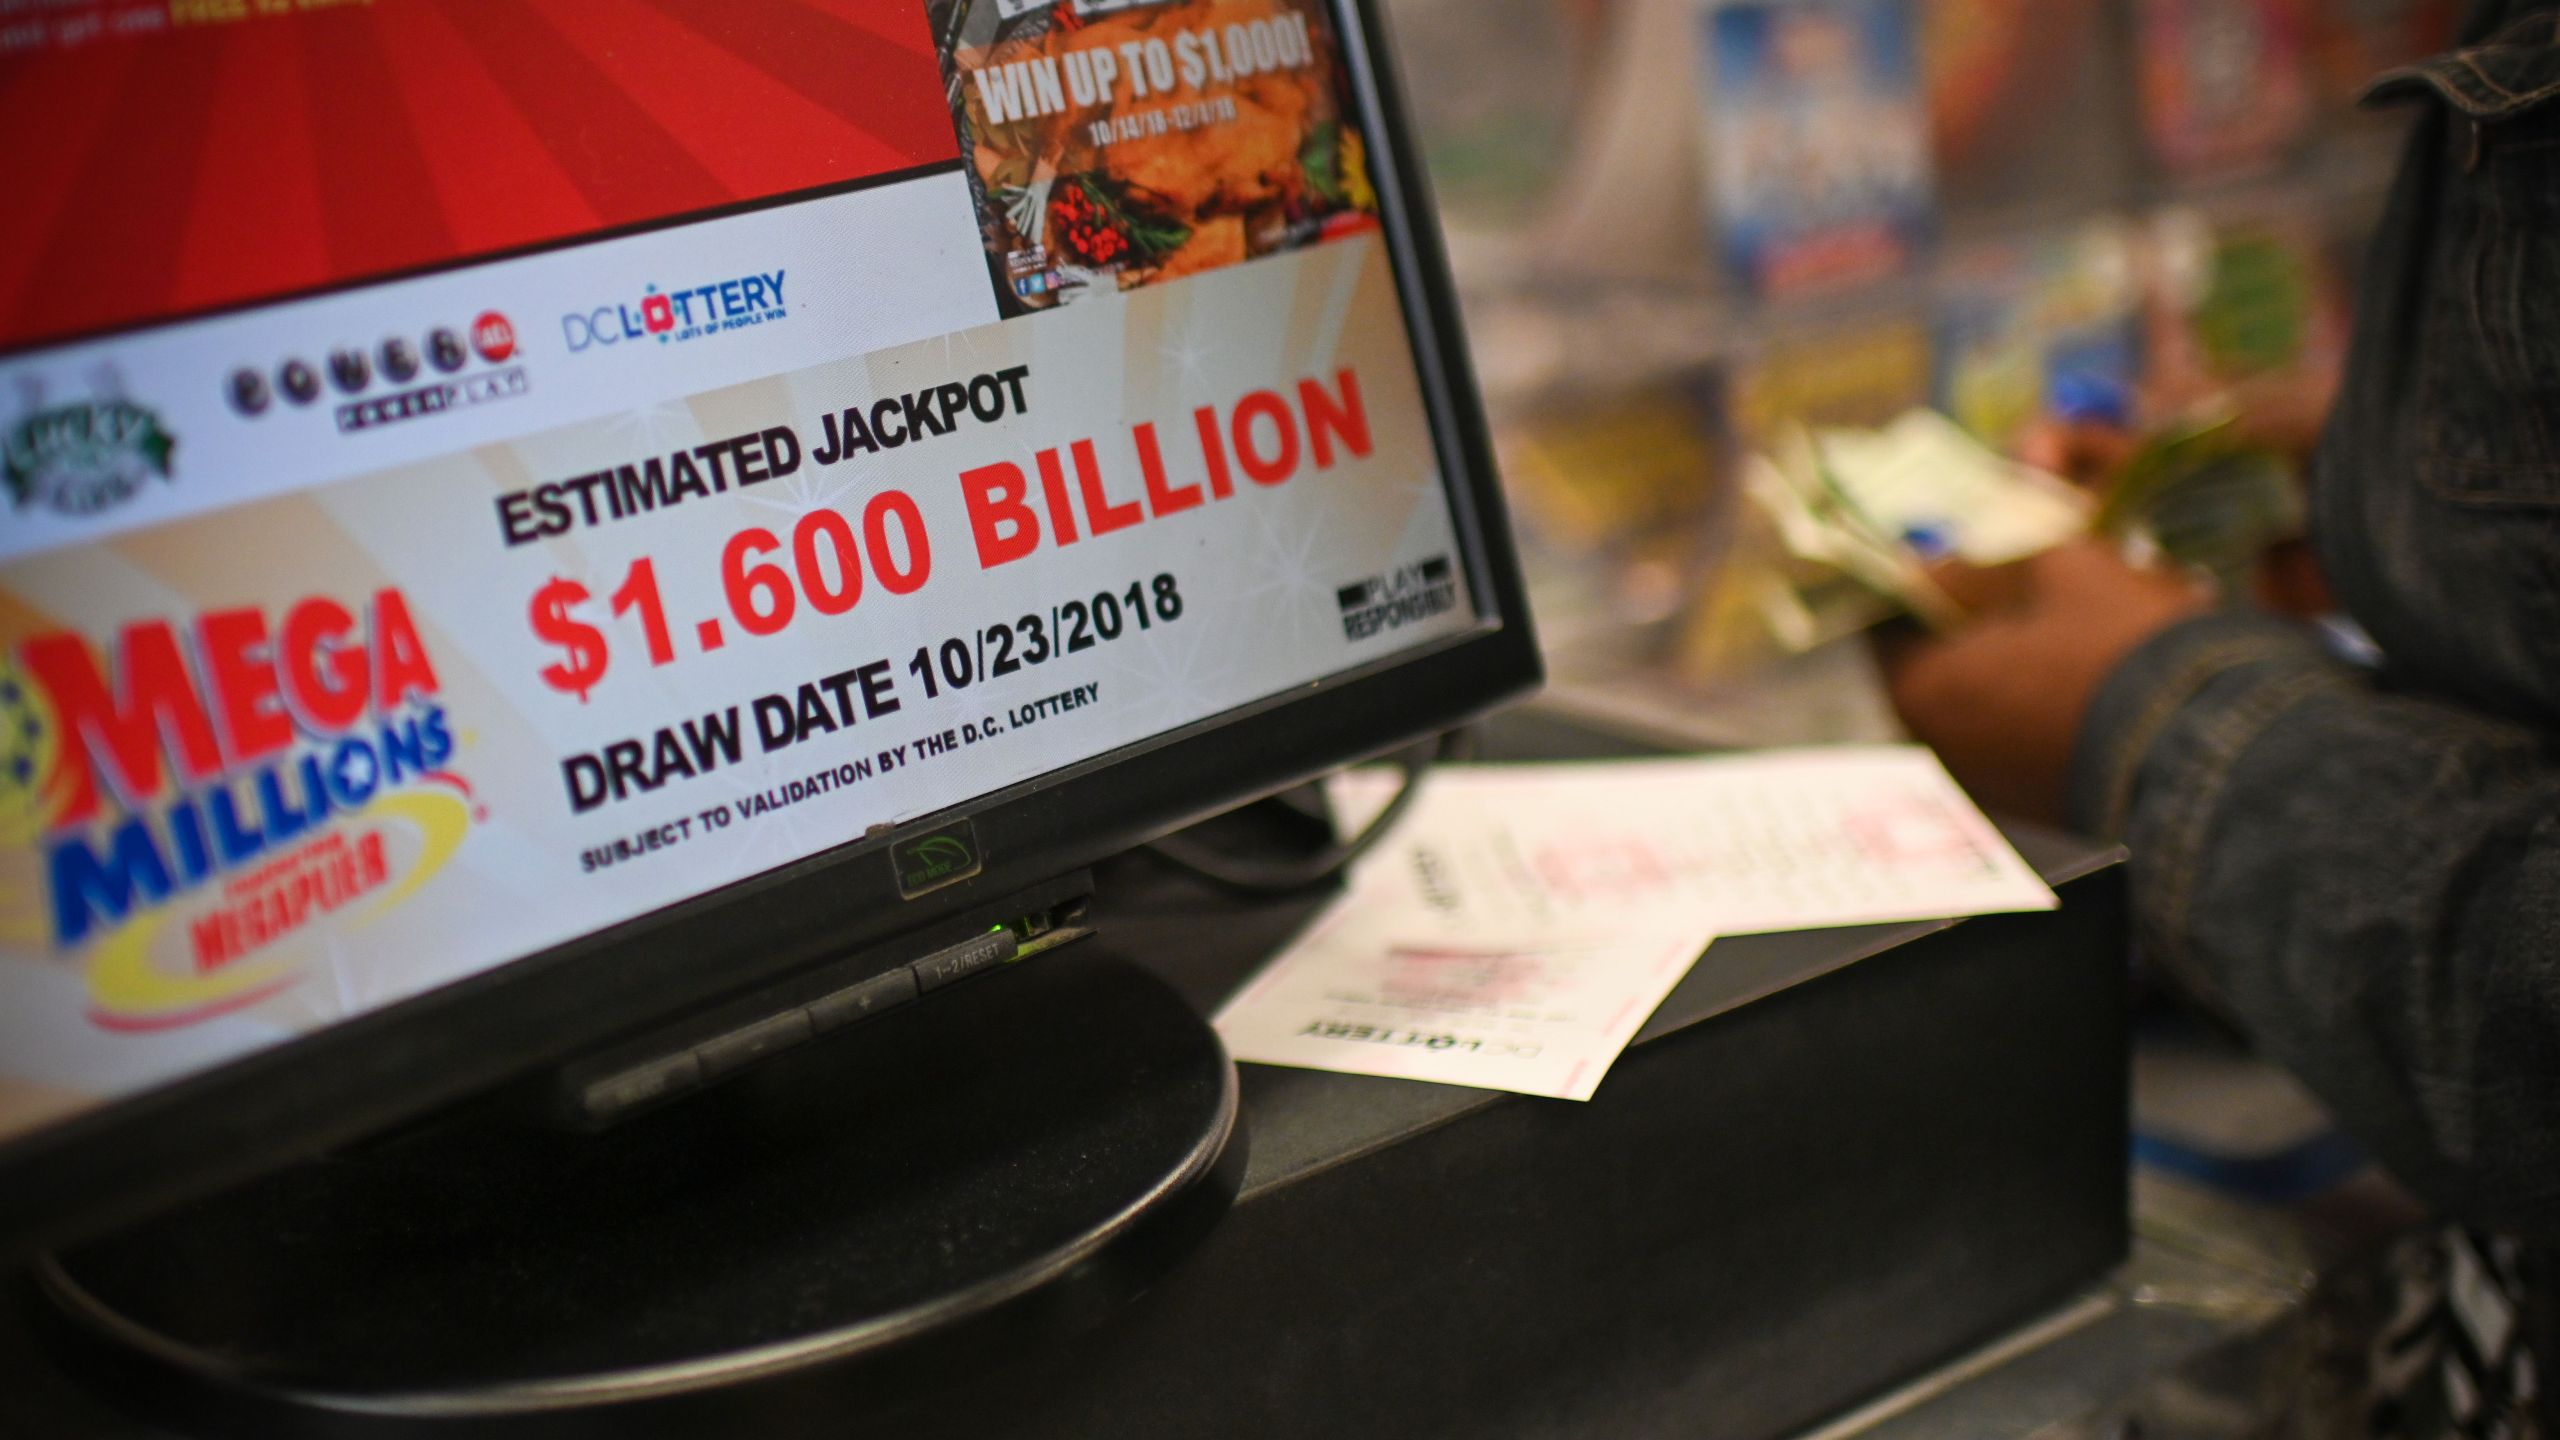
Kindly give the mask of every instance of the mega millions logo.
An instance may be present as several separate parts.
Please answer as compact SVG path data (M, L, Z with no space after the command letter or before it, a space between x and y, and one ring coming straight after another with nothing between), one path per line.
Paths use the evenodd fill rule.
M399 906L452 858L472 822L471 786L448 767L457 747L436 672L401 591L386 587L356 610L327 597L308 597L276 613L248 607L128 624L105 650L69 630L39 634L0 659L0 839L39 862L42 927L56 952L81 957L96 1023L125 1031L173 1028L254 1004L291 986L318 953Z

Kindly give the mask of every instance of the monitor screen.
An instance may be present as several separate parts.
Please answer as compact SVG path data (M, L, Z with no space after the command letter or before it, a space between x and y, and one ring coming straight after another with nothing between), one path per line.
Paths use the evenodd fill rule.
M0 478L0 1151L472 981L484 997L532 958L848 854L912 821L1037 798L1068 774L1123 778L1081 793L1123 839L1285 778L1191 763L1176 797L1144 762L1167 745L1499 633L1526 634L1492 592L1507 564L1452 359L1358 14L1319 0L679 0L657 5L91 3L0 21L0 132L45 139L0 150ZM1405 739L1429 704L1325 721L1311 763ZM650 980L589 944L577 983L599 998ZM891 900L914 900L947 878L910 856ZM1528 683L1519 643L1509 673L1461 701Z

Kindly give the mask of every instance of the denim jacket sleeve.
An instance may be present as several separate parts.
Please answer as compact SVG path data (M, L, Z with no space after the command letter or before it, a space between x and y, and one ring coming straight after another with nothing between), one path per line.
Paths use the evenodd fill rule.
M2336 660L2303 629L2263 618L2219 614L2174 627L2137 650L2104 684L2081 733L2072 782L2074 819L2085 828L2124 837L2132 853L2137 938L2145 958L2236 1018L2274 1058L2292 1068L2393 1171L2432 1202L2481 1223L2560 1235L2560 764L2539 730L2440 701L2384 691L2366 672Z
M2349 1129L2425 1198L2468 1221L2560 1239L2560 708L2560 5L2551 0L2475 0L2457 49L2381 77L2372 98L2410 107L2408 154L2365 263L2345 381L2318 458L2313 536L2337 593L2385 653L2388 683L2333 659L2307 632L2268 619L2217 615L2173 628L2136 651L2104 684L2083 727L2073 774L2075 819L2130 845L2136 930L2145 958L2221 1009L2318 1092Z

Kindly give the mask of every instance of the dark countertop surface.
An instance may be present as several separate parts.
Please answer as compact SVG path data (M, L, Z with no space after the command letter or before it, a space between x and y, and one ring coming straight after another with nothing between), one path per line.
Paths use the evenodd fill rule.
M1282 1185L1480 1109L1497 1104L1569 1104L1419 1082L1250 1065L1242 1067L1242 1102L1251 1139L1244 1192ZM1108 943L1156 971L1204 1014L1210 1013L1324 901L1323 895L1243 903L1135 856L1105 868L1095 916ZM1634 1042L1640 1046L1776 992L1809 981L1959 921L1935 921L1728 938L1716 942L1655 1013ZM140 1426L70 1385L39 1352L21 1304L0 1311L0 1436L61 1436L68 1440L139 1440L162 1433ZM1579 752L1657 753L1639 743L1618 744L1575 723L1530 711L1493 726L1487 759L1531 759ZM2056 885L2117 861L2117 848L2043 830L2011 826L2005 828L2027 861Z

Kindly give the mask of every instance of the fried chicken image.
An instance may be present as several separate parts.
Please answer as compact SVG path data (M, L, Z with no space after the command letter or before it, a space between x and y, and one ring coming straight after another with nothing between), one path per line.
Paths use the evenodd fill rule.
M1215 269L1244 260L1248 254L1243 216L1224 215L1207 219L1197 226L1188 240L1167 257L1154 278L1164 280Z
M1047 30L963 61L963 69L996 75L967 92L975 168L991 202L989 247L1008 267L1008 282L1046 261L1066 267L1064 287L1010 286L1025 308L1044 308L1081 283L1128 288L1220 268L1277 248L1304 243L1329 216L1370 206L1357 136L1339 122L1339 66L1319 9L1302 0L1177 0L1120 11ZM1096 61L1107 65L1108 102L1093 100Z
M1309 123L1310 99L1306 82L1295 77L1264 75L1234 89L1238 115L1231 121L1110 147L1101 153L1107 174L1158 199L1167 212L1179 216L1241 211L1293 199L1304 182L1297 158Z

